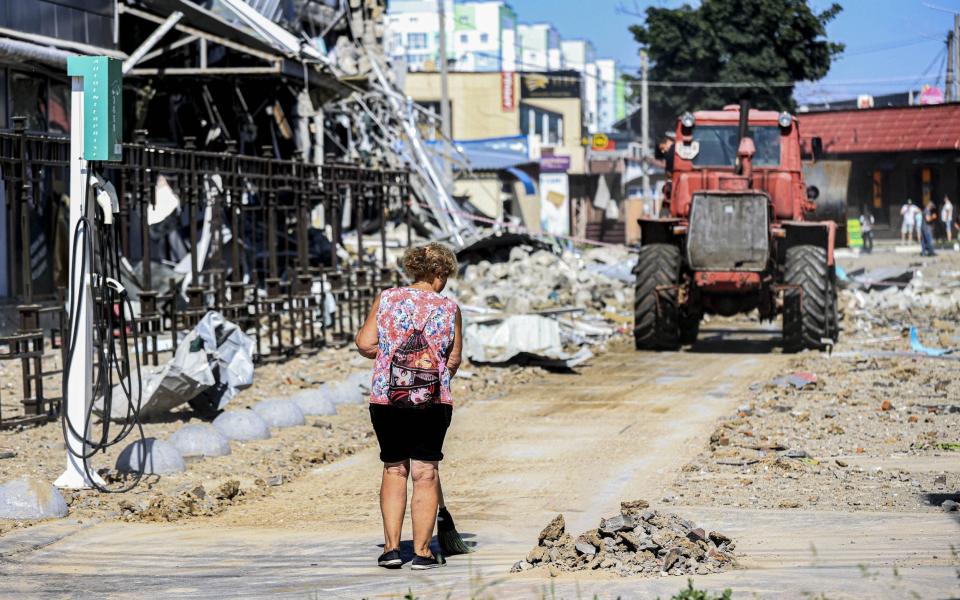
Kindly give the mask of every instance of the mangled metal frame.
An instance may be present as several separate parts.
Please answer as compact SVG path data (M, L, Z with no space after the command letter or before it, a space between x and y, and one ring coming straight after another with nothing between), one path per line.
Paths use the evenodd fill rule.
M130 240L140 238L141 267L137 342L145 365L160 365L161 339L169 336L173 346L213 308L254 336L254 361L261 362L280 361L318 350L330 344L348 343L371 305L377 289L397 284L398 276L388 262L386 230L388 215L404 215L410 194L409 171L335 162L320 166L304 162L299 154L288 160L272 158L269 146L258 156L238 155L232 142L224 152L199 151L190 137L181 149L149 144L145 131L137 131L132 143L123 144L123 161L95 166L117 189L120 202L119 228L125 256L130 254ZM23 375L21 402L26 414L11 421L0 412L0 428L49 419L56 415L60 398L44 398L43 381L62 372L44 370L43 360L51 349L61 351L66 321L62 290L53 302L35 303L29 262L24 262L13 273L22 301L17 334L0 338L9 351L0 354L0 360L20 361ZM31 209L31 201L40 193L38 185L40 169L67 169L69 138L27 133L18 119L18 130L0 132L0 167L18 234L12 240L29 261L30 234L24 217ZM171 279L165 289L152 289L149 207L156 204L157 181L162 176L167 179L185 213L190 244L189 271L184 286ZM324 265L311 258L308 246L312 210L319 205L332 230L330 261ZM357 259L343 263L336 250L343 245L342 215L347 197L357 235ZM367 256L363 249L363 215L373 216L382 248L379 256ZM331 322L327 323L328 294L337 308ZM209 234L206 246L200 230L205 219ZM41 326L44 319L53 321L49 336ZM225 243L222 232L229 232L231 243Z

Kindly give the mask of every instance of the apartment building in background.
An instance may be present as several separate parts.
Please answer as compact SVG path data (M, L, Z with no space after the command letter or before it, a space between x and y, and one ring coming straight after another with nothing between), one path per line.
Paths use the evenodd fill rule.
M519 45L516 14L506 2L496 1L457 2L446 0L445 5L448 66L454 71L485 72L518 71ZM387 41L388 53L395 62L405 62L409 72L438 70L439 66L439 24L436 0L398 0L391 2L387 25L390 32Z
M518 26L520 53L520 71L559 71L565 69L561 46L561 37L559 31L552 25L548 23L537 23L533 24L522 24Z
M614 123L626 117L626 94L625 83L619 68L615 61L611 59L599 59L595 61L597 69L597 131L602 132L610 132L614 130Z

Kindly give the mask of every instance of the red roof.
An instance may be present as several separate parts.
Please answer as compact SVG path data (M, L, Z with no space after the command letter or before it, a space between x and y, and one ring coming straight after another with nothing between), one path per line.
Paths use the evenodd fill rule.
M803 113L799 114L800 130L805 148L809 148L809 139L818 136L822 139L824 153L836 154L936 150L960 150L960 103L953 104Z

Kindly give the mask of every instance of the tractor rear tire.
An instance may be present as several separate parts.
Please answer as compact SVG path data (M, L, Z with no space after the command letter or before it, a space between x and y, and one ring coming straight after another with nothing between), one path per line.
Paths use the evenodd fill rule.
M680 345L678 294L677 284L679 280L681 262L680 249L672 244L649 244L641 247L637 264L634 270L636 277L634 308L635 317L634 328L635 345L637 350L676 350ZM658 289L659 286L674 286Z
M827 300L827 337L835 343L839 337L839 319L837 301L837 282L834 269L830 269L829 280L829 292Z
M783 326L784 350L788 352L797 352L804 349L824 349L823 339L830 336L830 303L835 307L835 294L831 292L830 276L825 249L815 245L798 245L788 248L786 255L785 283L796 288L787 288L784 295Z

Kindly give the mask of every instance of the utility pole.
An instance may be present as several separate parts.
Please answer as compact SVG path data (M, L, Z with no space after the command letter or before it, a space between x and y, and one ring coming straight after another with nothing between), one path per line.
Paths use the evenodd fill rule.
M650 186L649 168L650 148L649 113L648 67L648 56L646 50L640 50L641 72L641 149L642 171L642 181L644 204L645 208L652 197Z
M441 89L441 130L443 138L452 142L448 85L448 74L446 34L445 0L437 0L438 6L439 34L439 58ZM452 167L446 146L446 142L440 145L442 149L443 175L443 183L448 192L452 195L453 185Z
M960 13L954 13L954 18L952 36L953 43L951 48L953 89L952 93L954 101L960 101L960 42L960 17Z
M956 40L954 31L950 30L947 36L947 55L945 81L945 88L944 93L946 102L952 102L957 99L954 92L955 76L954 49L956 45Z

